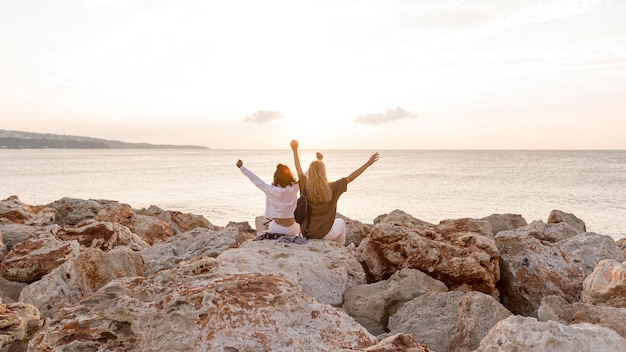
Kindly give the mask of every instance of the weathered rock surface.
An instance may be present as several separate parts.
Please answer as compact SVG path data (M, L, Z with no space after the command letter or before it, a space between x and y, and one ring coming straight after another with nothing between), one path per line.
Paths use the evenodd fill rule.
M21 202L17 196L12 196L4 200L0 201L0 224L4 224L8 223L15 224L19 224L37 226L43 226L53 224L55 220L55 210L47 207L29 205Z
M24 288L20 295L20 301L32 304L37 307L42 314L48 317L54 317L61 308L73 306L83 298L93 293L110 281L122 277L142 276L144 272L144 262L140 254L124 246L120 246L108 252L95 248L86 248L81 251L78 257L70 259L36 282Z
M599 261L603 259L613 259L621 262L626 260L622 252L612 237L598 234L591 232L585 232L561 241L556 244L567 256L569 261L581 271L584 276L591 274Z
M580 219L573 214L564 212L559 210L552 210L549 215L547 221L549 224L556 223L566 223L576 230L576 232L581 233L587 232L586 227L584 221Z
M24 240L31 234L41 227L39 226L34 226L19 224L13 224L9 223L7 224L0 224L0 232L2 235L4 243L9 251L15 244L16 244Z
M245 273L228 275L216 275L219 265L215 259L203 256L188 262L181 262L176 268L160 272L150 277L139 277L114 280L74 307L61 310L60 315L34 337L29 347L29 351L60 350L65 347L77 351L265 351L329 351L333 349L363 349L377 343L376 339L340 309L325 304L305 294L280 276Z
M135 210L134 212L139 215L144 215L156 217L166 222L171 228L175 234L187 232L199 227L217 231L221 229L219 226L215 226L203 216L189 213L184 213L177 211L164 210L156 206L152 205L147 209Z
M399 333L385 338L375 345L369 347L364 349L347 349L333 350L333 352L434 352L426 346L415 341L415 340L411 335Z
M8 251L6 245L5 245L2 233L0 231L0 262L2 262L4 258L4 256L8 254Z
M74 227L70 226L63 227L59 230L57 235L60 239L65 241L74 240L78 241L81 246L92 248L98 248L104 251L108 251L118 246L125 246L133 250L138 251L151 246L147 242L137 235L131 232L129 228L121 224L92 220L85 220Z
M23 288L29 284L20 282L6 280L6 279L0 276L0 300L4 302L5 304L14 303L19 301L19 296Z
M527 225L526 221L521 215L517 214L493 214L481 219L488 221L491 225L492 229L492 233L495 235L502 231L509 230L513 230Z
M574 228L568 223L563 222L559 223L549 223L547 224L540 220L538 221L534 221L525 227L525 230L527 230L528 234L540 240L555 243L575 236L581 233Z
M389 317L394 314L402 305L416 297L432 292L446 292L447 288L443 282L434 279L416 269L406 269L399 270L387 280L377 282L372 284L358 285L348 289L344 295L343 310L374 335L379 335L389 331L387 328Z
M388 214L381 215L374 220L374 224L382 223L386 223L399 225L407 227L433 226L434 224L418 219L411 215L401 210L397 209Z
M364 224L359 221L348 218L338 213L336 217L344 219L346 226L346 246L353 242L355 246L358 246L361 242L369 233L371 229L371 225Z
M559 323L567 325L581 323L587 323L600 325L612 329L622 336L626 338L626 308L617 308L609 306L594 305L578 302L570 304L562 298L558 296L549 296L544 298L538 311L538 321L555 321Z
M626 256L626 237L624 238L622 238L616 241L617 244L620 248L625 256ZM1 232L1 227L0 230Z
M491 225L487 220L460 219L443 221L437 226L418 226L408 227L382 221L374 226L370 234L357 249L359 261L364 265L371 281L380 281L388 278L395 272L404 268L412 268L417 269L444 283L451 289L476 290L490 294L494 293L500 273L499 264L499 253L491 234Z
M32 282L38 280L43 276L69 259L77 256L80 250L80 246L78 242L74 240L70 241L64 241L59 239L57 235L60 228L58 225L50 225L36 231L30 235L23 241L15 245L4 259L0 265L0 276L12 281L27 282Z
M626 351L626 340L613 330L596 325L583 323L566 326L553 321L547 322L540 322L531 317L512 316L501 321L493 327L486 337L482 340L476 352L520 352L570 351L585 352L617 352Z
M222 253L217 257L222 271L229 273L243 272L280 275L307 294L333 306L340 306L343 302L343 294L348 288L366 283L365 274L362 267L355 257L351 255L345 247L333 241L309 240L304 244L285 243L274 240L248 241L238 248L230 249Z
M35 332L43 326L44 321L36 307L29 304L19 302L10 304L5 304L0 299L0 351L6 352L25 351L29 340Z
M527 316L536 316L536 311L540 306L542 298L551 295L558 295L570 302L579 301L584 277L583 273L569 261L568 257L558 246L554 246L549 242L539 240L529 234L527 228L515 230L500 232L496 237L496 241L500 254L501 277L498 286L503 304L515 314Z
M611 259L607 259L599 262L592 273L584 280L582 296L582 301L586 303L611 306L621 308L626 308L626 262L621 262Z
M179 262L192 259L201 255L206 255L212 257L216 257L226 250L235 246L237 237L239 233L238 229L234 227L228 227L220 231L215 231L199 227L187 232L176 235L163 242L157 243L141 251L146 264L146 276L161 270L171 269L176 266Z
M486 294L476 291L465 293L458 291L451 291L443 293L428 293L418 297L404 304L389 320L389 326L390 334L399 333L411 334L417 341L424 344L434 351L474 351L492 327L501 320L508 317L512 314L494 298Z

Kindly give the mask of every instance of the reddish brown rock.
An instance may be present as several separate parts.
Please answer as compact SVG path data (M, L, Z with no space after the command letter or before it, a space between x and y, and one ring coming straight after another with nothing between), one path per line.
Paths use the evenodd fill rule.
M460 219L456 221L449 220L435 226L418 226L410 227L382 222L374 226L370 234L357 249L358 257L366 269L370 281L380 281L388 278L395 272L404 268L417 269L444 283L451 289L463 288L469 290L475 290L490 294L494 293L499 276L499 253L491 234L490 224L483 220Z
M36 231L30 235L23 241L15 245L8 254L0 265L0 276L12 281L27 282L32 282L38 280L45 275L69 259L77 256L80 250L80 244L76 241L63 241L57 237L60 227L57 225L51 225Z
M118 246L126 246L133 250L138 251L151 246L137 235L130 231L125 225L115 224L108 222L101 222L94 220L87 220L74 227L67 226L61 229L58 233L59 238L66 241L75 240L84 247L94 248L98 248L104 251L109 251Z
M29 205L21 202L17 196L12 196L0 202L0 224L19 224L41 226L49 225L54 223L56 213L54 209L46 207Z
M44 319L40 314L36 307L29 304L19 302L5 305L0 299L0 351L25 351L29 340L35 332L36 332L44 325Z
M434 352L426 346L417 342L410 334L399 333L385 338L375 345L364 349L345 349L337 350L337 352Z
M198 227L202 228L206 228L210 230L217 231L221 229L219 226L215 226L208 221L204 216L187 213L183 213L178 211L163 210L158 207L153 205L146 209L135 211L136 214L141 215L146 215L156 217L166 222L171 227L175 234L184 233L193 230Z

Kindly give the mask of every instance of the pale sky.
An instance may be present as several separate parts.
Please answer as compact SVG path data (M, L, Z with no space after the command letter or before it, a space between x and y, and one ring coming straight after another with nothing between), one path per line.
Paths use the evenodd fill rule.
M368 0L227 0L0 0L0 129L77 135L134 142L201 145L217 149L264 149L287 148L290 139L298 139L302 148L320 149L626 149L626 1L581 0L521 1L493 0L447 1L417 0L396 1Z

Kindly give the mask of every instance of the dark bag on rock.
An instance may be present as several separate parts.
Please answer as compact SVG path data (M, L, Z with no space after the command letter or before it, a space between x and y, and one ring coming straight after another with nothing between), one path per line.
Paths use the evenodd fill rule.
M295 221L299 224L302 225L306 216L308 207L307 204L307 200L305 196L301 194L297 201L297 205L294 214Z

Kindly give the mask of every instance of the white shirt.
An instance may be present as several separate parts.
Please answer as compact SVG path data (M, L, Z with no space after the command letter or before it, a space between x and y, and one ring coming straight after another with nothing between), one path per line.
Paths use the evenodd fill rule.
M279 186L274 186L266 183L258 177L252 172L242 165L240 168L241 172L251 180L253 184L266 194L266 198L265 217L269 219L278 218L293 218L297 202L299 188L297 182L284 188Z

